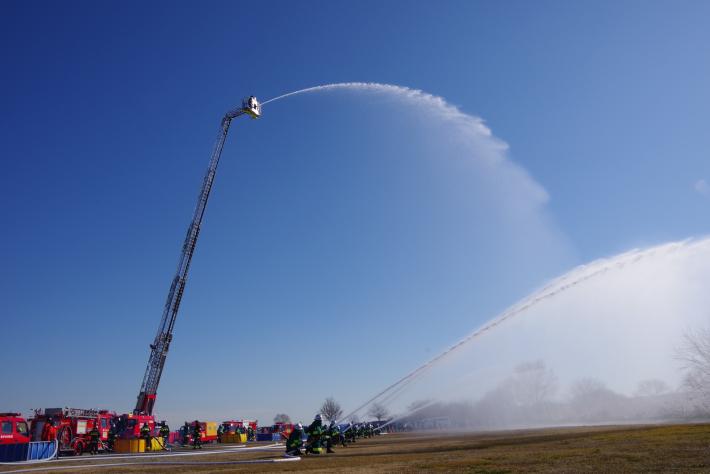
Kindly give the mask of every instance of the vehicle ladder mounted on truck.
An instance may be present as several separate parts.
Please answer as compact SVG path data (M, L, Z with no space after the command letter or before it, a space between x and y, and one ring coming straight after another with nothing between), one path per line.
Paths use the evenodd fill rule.
M176 274L172 281L156 336L150 347L150 355L134 411L135 415L152 415L159 384L172 338L175 323L180 304L184 291L191 261L199 235L202 221L222 151L231 122L235 118L241 115L248 115L253 118L258 118L261 114L261 106L255 97L251 96L243 101L242 106L226 113L222 120L219 135L204 179L191 224L188 229L183 246Z

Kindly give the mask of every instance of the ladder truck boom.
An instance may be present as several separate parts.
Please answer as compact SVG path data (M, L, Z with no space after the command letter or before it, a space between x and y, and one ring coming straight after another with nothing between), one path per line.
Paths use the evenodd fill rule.
M173 334L174 326L185 287L190 265L199 235L204 214L228 131L232 120L238 116L246 114L257 119L261 113L261 108L255 97L251 96L243 101L241 108L234 109L226 113L222 120L219 134L204 179L192 220L187 232L182 249L176 274L172 281L157 332L154 340L150 347L150 355L134 411L135 414L152 415L158 388Z

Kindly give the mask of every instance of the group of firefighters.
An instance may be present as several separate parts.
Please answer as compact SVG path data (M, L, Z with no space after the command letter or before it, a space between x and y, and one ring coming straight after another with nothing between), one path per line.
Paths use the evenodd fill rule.
M339 445L345 447L351 443L355 443L358 438L368 438L380 434L380 430L367 423L355 424L351 423L342 428L332 421L329 426L324 426L321 414L317 414L311 424L305 428L299 423L295 425L286 442L286 454L293 456L302 455L304 446L303 435L307 435L304 453L320 454L325 446L326 453L334 453L333 447ZM183 446L187 446L190 441L194 449L202 449L202 427L200 421L196 420L190 425L187 421L180 430ZM101 447L101 438L97 422L88 433L89 439L88 451L92 454L97 454ZM42 428L42 441L51 441L57 439L57 428L50 417ZM148 423L144 423L140 430L140 438L145 440L145 451L151 451L153 444L153 433ZM170 429L164 420L159 427L159 440L162 449L166 449L168 445ZM105 450L109 452L113 451L118 429L113 423L108 432ZM245 431L249 440L255 440L255 434L252 428L248 427ZM218 440L225 430L221 424L218 433Z
M350 443L355 443L357 438L368 438L380 434L380 430L367 423L355 424L351 423L342 429L332 421L329 426L324 426L321 414L317 414L311 424L305 429L300 422L294 428L287 440L286 445L286 454L292 456L298 456L303 454L301 450L304 446L303 437L304 432L307 436L305 444L305 453L320 454L324 446L327 453L334 453L333 447L339 444L344 448Z
M112 422L107 435L106 443L103 447L101 444L101 435L98 427L98 423L94 423L92 427L87 434L89 438L88 451L91 454L97 454L102 449L109 452L113 451L119 429L116 424ZM44 424L42 428L41 441L53 441L57 439L58 434L58 430L53 419L49 417ZM152 441L153 437L150 427L148 423L144 423L140 430L140 437L145 440L145 449L149 452L152 448ZM168 445L168 441L170 430L165 421L162 421L159 427L159 441L162 446L161 449L166 449Z

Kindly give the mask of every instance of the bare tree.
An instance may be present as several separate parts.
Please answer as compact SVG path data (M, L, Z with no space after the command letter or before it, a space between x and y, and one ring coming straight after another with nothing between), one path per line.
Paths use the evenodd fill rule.
M678 359L682 361L686 373L684 384L688 390L694 404L699 408L706 410L710 410L710 328L702 328L685 334L683 343L678 350Z
M594 378L584 378L578 380L571 385L570 392L571 398L574 400L581 400L583 401L594 397L601 393L606 393L608 390L604 383Z
M647 397L658 396L669 392L670 388L664 381L657 379L649 379L647 380L643 380L638 383L635 395L639 397Z
M280 413L274 416L274 423L291 423L291 419L288 415L283 413Z
M368 415L376 418L378 422L387 417L389 413L386 407L380 403L374 402L370 407L368 411Z
M341 408L340 404L331 397L328 397L321 406L320 411L323 417L324 417L329 421L333 423L341 416L343 412Z
M590 422L595 422L608 421L621 418L628 409L628 399L625 397L612 391L602 382L596 379L590 378L586 378L577 381L571 386L570 393L571 397L570 404L576 420Z
M542 360L532 362L524 363L517 366L510 381L513 398L518 406L529 407L537 406L550 400L554 395L557 389L557 379L553 371L547 368Z

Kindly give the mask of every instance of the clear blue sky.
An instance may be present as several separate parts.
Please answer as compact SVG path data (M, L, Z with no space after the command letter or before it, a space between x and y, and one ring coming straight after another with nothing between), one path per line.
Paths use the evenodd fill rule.
M4 364L0 365L0 411L62 405L99 406L125 411L133 407L152 339L222 114L248 94L264 99L305 87L334 82L365 81L398 84L430 92L483 119L495 135L511 147L507 155L550 194L545 212L569 248L546 266L536 261L539 249L531 248L526 266L496 265L494 256L457 236L487 228L484 206L479 222L445 212L468 187L454 166L408 165L402 156L420 149L393 107L347 97L312 95L272 104L260 122L239 122L230 133L194 261L156 409L174 422L196 417L258 417L265 422L282 410L305 422L328 394L350 407L422 362L549 278L576 264L639 246L710 233L710 160L710 5L706 2L213 2L209 3L77 2L3 2L0 17L2 112L0 122L2 229L0 236L0 313ZM440 193L437 199L422 198L418 188ZM491 231L481 242L510 238Z

